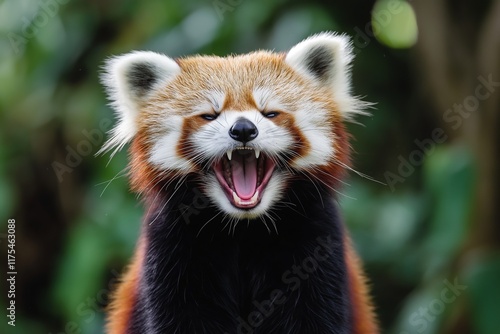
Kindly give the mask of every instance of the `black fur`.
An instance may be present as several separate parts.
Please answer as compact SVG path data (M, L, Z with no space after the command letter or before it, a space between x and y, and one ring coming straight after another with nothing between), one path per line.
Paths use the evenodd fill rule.
M310 50L306 58L307 59L306 64L307 68L319 79L324 79L328 77L328 73L331 69L333 65L334 58L332 52L327 48L323 46L318 46Z
M293 186L294 192L283 201L283 206L273 211L277 232L268 218L268 230L261 220L240 221L233 231L227 226L222 213L205 225L211 219L219 213L201 194L192 181L188 181L178 189L176 195L165 204L171 190L163 191L156 200L156 211L150 213L144 222L148 243L146 260L141 279L139 297L129 329L130 333L207 334L318 334L351 333L351 310L348 292L343 245L343 231L336 204L327 191L307 182L297 181Z
M131 89L137 96L141 97L149 92L158 79L155 67L152 64L145 62L141 63L136 63L131 65L127 73L127 79Z

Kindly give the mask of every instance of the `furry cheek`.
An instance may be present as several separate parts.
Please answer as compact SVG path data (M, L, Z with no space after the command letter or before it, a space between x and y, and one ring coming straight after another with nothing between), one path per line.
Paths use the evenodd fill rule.
M327 112L317 107L308 106L310 107L302 108L295 113L295 124L299 137L298 141L305 143L300 153L291 163L291 166L299 170L303 170L308 168L327 165L331 160L335 153L334 146L334 130Z
M192 171L193 167L191 161L185 158L179 151L179 143L181 142L182 134L181 130L184 122L183 117L179 116L169 116L167 120L160 122L160 129L154 133L150 134L149 141L152 143L148 159L151 164L159 169L164 170L188 173Z
M229 126L226 126L226 121L207 121L198 116L193 116L185 119L182 133L181 144L185 149L184 156L189 159L191 159L194 163L212 160L222 156L223 154L231 145L230 139L228 135Z

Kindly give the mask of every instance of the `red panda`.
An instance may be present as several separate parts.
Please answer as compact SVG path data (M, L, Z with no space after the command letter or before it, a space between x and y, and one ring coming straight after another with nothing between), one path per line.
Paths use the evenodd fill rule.
M118 150L130 142L130 187L144 199L146 211L135 256L115 294L109 310L107 332L111 334L159 333L180 334L237 334L241 333L274 334L378 333L378 328L362 269L340 217L336 199L344 175L350 164L349 136L344 124L369 105L351 94L350 65L353 57L351 45L347 37L329 33L321 33L304 40L284 54L262 51L228 57L198 56L175 59L154 52L134 52L110 59L106 64L102 80L119 120L101 151Z

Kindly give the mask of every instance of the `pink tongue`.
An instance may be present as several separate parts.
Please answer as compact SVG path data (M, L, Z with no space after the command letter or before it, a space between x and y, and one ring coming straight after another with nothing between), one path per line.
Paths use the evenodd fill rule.
M231 162L233 183L236 193L238 197L244 200L250 199L255 193L257 185L257 161L253 152L248 152L250 153L244 155L237 152L234 153Z

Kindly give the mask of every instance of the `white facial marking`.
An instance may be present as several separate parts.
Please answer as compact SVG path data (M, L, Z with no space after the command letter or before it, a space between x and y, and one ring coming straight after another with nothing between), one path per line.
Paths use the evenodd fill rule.
M273 96L273 90L270 88L260 87L253 90L253 97L259 111L290 111L280 101L277 97Z
M302 103L300 107L295 114L295 124L309 143L310 148L308 154L295 159L293 162L294 167L298 169L305 169L317 166L325 165L329 163L334 154L332 131L328 121L328 113L321 105L310 102L308 103Z
M190 161L182 157L177 154L177 146L180 140L183 121L183 116L177 116L171 115L162 122L162 134L158 137L152 139L153 143L148 160L155 166L164 170L188 172L192 170L192 165Z
M222 110L226 96L227 95L223 92L215 90L213 90L205 93L211 104L215 112L219 113Z

